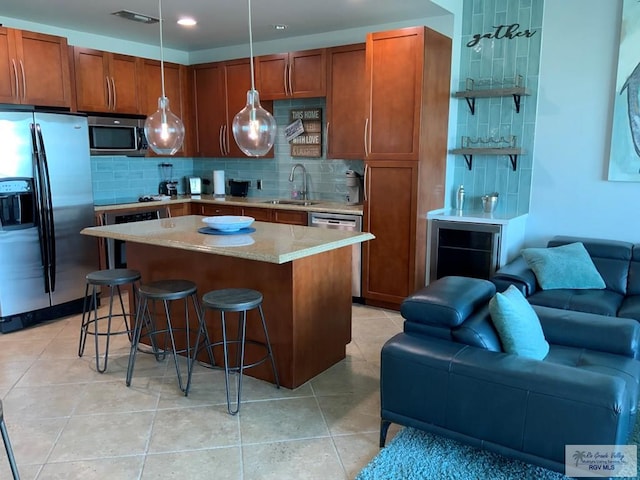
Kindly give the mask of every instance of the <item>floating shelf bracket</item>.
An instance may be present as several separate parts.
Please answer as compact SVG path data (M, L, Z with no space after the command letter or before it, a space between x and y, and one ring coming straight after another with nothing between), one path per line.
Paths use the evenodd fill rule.
M472 169L473 155L474 154L463 154L463 156L467 165L468 169L470 170Z
M474 115L475 113L475 105L476 97L465 97L465 99L468 105L471 115Z

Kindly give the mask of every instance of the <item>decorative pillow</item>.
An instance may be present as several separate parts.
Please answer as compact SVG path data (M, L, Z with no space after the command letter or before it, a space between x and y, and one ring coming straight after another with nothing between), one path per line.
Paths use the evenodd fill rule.
M540 286L543 290L556 289L604 289L606 285L581 241L556 247L523 249L521 253L528 265L533 271Z
M549 350L549 345L544 336L538 316L526 299L515 286L511 285L502 293L498 293L489 301L489 312L498 333L505 352L514 354L538 360L544 359Z

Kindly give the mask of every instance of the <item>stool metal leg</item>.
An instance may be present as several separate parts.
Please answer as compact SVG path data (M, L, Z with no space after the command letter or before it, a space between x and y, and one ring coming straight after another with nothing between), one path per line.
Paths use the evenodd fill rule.
M238 343L241 351L236 353L236 366L229 367L228 342L226 332L226 323L224 311L221 311L221 317L223 340L223 348L225 360L225 380L227 407L228 411L231 415L235 415L239 412L241 401L242 379L244 367L245 338L246 334L246 320L247 312L243 311L238 320L239 324L238 331L240 335L238 339L231 343ZM236 387L236 401L235 409L231 409L230 388L229 375L231 371L237 372Z
M279 390L280 386L279 379L276 367L273 353L266 325L265 318L263 312L262 305L259 305L258 307L264 333L267 348L274 375L276 386Z
M0 421L0 430L3 441L9 462L12 474L14 480L19 480L19 474L15 459L13 453L5 423L3 417Z
M208 354L210 364L215 367L215 360L205 319L205 308L199 306L197 297L194 297L194 305L199 313L198 319L199 325L195 343L193 347L193 355L191 356L187 382L187 393L190 388L194 364L197 360L197 357L200 350L200 345L202 343Z
M139 297L136 313L133 338L131 346L126 377L126 385L130 386L135 363L135 358L142 329L144 322L145 311L148 311L147 302L143 299Z
M89 284L87 283L85 287L85 292L83 304L83 313L81 322L80 339L79 341L78 356L82 357L85 348L87 333L89 316L89 308L95 308L93 303L95 296L95 287L93 290L91 297L89 297ZM91 300L87 299L91 298Z

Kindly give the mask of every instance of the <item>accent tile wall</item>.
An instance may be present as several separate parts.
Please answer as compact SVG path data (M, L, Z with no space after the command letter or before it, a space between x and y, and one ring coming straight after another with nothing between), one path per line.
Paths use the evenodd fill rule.
M345 173L349 168L363 174L364 162L357 160L326 160L326 138L323 138L323 154L321 158L295 158L290 156L290 146L284 135L284 127L290 123L289 113L292 108L322 108L323 125L326 125L326 105L324 97L312 99L274 101L274 113L278 126L278 132L275 145L275 158L243 159L226 158L132 157L118 156L114 157L92 156L92 167L94 199L96 203L110 203L125 202L146 194L158 194L158 184L162 179L159 164L165 162L173 164L173 180L179 180L178 191L183 194L186 188L185 177L196 175L210 181L211 185L205 187L205 193L211 193L213 170L225 170L225 179L250 180L249 196L265 198L288 198L293 187L302 188L300 168L295 171L294 182L287 181L292 168L297 162L303 164L307 171L309 198L333 201L344 201L347 192ZM258 179L262 180L262 190L257 190L256 183Z
M472 170L468 169L465 159L460 155L456 155L453 188L449 194L450 204L454 205L455 191L460 184L464 185L466 194L465 209L482 210L480 196L496 191L500 194L497 212L514 215L528 212L531 188L531 181L542 29L542 17L544 0L473 0L465 3L463 14L460 79L459 90L464 90L466 78L475 79L476 88L497 88L513 86L517 75L522 75L525 87L531 91L531 95L522 97L520 112L516 114L513 97L481 98L476 100L475 115L471 115L466 101L460 98L458 105L457 143L452 148L459 147L463 135L476 140L501 139L512 135L516 136L516 144L525 150L526 154L517 157L517 170L513 171L508 155L488 156L474 155ZM483 36L476 43L475 35Z

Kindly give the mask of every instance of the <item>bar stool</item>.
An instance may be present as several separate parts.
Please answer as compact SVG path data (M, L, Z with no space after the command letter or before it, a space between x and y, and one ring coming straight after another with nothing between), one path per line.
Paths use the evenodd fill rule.
M224 363L226 394L228 412L232 415L237 414L240 408L243 371L263 363L269 358L273 371L276 387L280 387L278 375L262 308L263 294L255 290L239 288L226 289L210 291L204 295L202 300L203 304L202 323L196 340L197 350L200 349L201 336L204 335L204 347L208 349L210 354L213 347L222 345L224 354ZM258 308L265 339L264 342L246 339L246 331L247 311ZM207 309L220 312L221 317L222 341L213 342L209 340L205 322L205 314ZM238 312L238 332L236 339L227 339L225 312ZM252 344L264 348L266 352L264 356L251 364L245 365L245 344ZM237 372L236 387L236 404L235 409L231 409L231 404L229 388L229 376L231 372ZM235 365L230 365L228 347L233 344L238 345L236 352L236 360ZM197 352L192 358L192 362L196 360ZM212 367L218 367L214 363Z
M19 474L13 453L13 452L4 420L3 411L2 401L0 399L0 430L9 462L11 470L14 480L19 480Z
M137 270L127 269L106 269L92 272L86 275L86 284L78 353L79 358L83 356L86 343L87 335L93 335L95 342L96 369L100 373L104 373L107 368L110 339L111 335L127 334L131 342L131 331L128 319L134 315L126 312L120 286L132 284L133 288L134 300L135 305L136 282L140 281L141 275ZM98 316L98 289L103 286L109 286L109 310L107 315ZM100 357L99 340L102 336L106 337L105 343L104 364L100 367ZM114 318L122 318L124 322L124 329L112 332L112 322ZM121 313L113 313L114 296L116 292L120 303ZM106 319L106 330L100 330L100 323Z
M197 332L201 327L201 311L198 299L196 284L188 280L170 279L156 281L140 285L138 292L138 305L126 379L126 385L130 386L135 364L136 355L141 337L149 339L153 353L158 361L164 360L167 350L167 344L170 339L172 353L178 379L179 389L188 396L189 383L183 387L182 376L178 361L178 354L183 353L187 356L187 378L190 378L192 365L190 354L194 350L191 341L191 332L188 303L190 297L198 320ZM184 327L175 329L172 323L170 311L170 302L184 299L184 308L185 322ZM157 300L162 302L166 324L165 328L158 328L155 306ZM186 346L180 349L176 348L175 334L177 330L184 331ZM157 340L159 336L164 336L164 346L159 349ZM152 305L151 311L149 307L150 301ZM141 333L144 327L145 333Z

